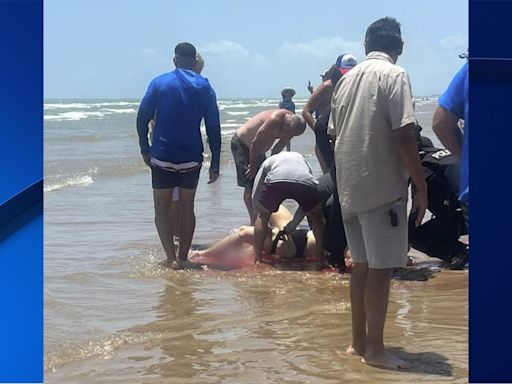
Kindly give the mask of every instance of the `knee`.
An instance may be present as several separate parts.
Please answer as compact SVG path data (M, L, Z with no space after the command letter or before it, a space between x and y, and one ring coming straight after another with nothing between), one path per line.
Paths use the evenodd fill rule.
M171 203L168 201L161 199L154 201L155 217L157 217L165 215L170 211L171 207Z
M194 212L194 200L188 200L186 201L180 201L180 202L179 206L182 213L189 214L193 214Z
M237 232L238 234L238 238L243 241L249 237L250 235L250 231L248 226L243 226L239 227Z

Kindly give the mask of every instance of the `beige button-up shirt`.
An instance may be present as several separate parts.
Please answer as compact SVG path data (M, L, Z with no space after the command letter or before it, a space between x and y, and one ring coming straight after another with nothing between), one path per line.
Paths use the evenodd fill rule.
M335 155L338 188L342 209L351 212L365 212L401 198L407 198L407 172L399 156L397 144L392 131L415 122L412 93L408 75L403 68L394 64L386 53L374 51L367 55L364 61L345 74L338 83L333 94L329 127L329 133L336 136Z

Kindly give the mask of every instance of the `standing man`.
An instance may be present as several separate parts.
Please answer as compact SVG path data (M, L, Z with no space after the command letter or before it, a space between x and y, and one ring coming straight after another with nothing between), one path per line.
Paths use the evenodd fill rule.
M144 162L151 168L156 227L170 266L175 269L180 269L187 258L195 228L194 200L203 158L203 144L200 129L200 122L204 117L212 158L209 173L209 183L216 181L219 174L220 151L221 143L219 114L215 92L207 80L193 70L197 66L196 48L187 42L176 45L174 61L176 70L161 75L152 80L140 105L137 118L137 128L141 152ZM177 259L172 236L174 232L170 215L170 209L172 202L172 193L175 188L179 188L179 204L181 209L179 254ZM157 114L152 146L148 142L148 122Z
M466 224L468 227L469 191L469 163L468 159L469 141L469 89L468 63L466 62L454 77L451 82L448 88L439 98L439 105L434 113L433 122L433 129L443 145L458 158L461 159L460 192L459 199L462 203ZM459 128L458 123L460 119L464 119L464 127L463 131ZM461 55L463 58L468 56Z
M272 147L272 154L279 153L288 144L292 137L298 136L304 132L305 128L305 123L302 118L285 109L274 109L261 112L251 118L234 133L231 143L231 149L236 167L238 186L243 187L244 191L243 197L249 214L251 225L254 225L255 215L252 208L252 194L253 180L260 166L266 158L265 153ZM280 140L273 147L272 146L276 140Z
M406 364L391 355L384 349L383 334L389 296L389 287L394 268L406 266L408 243L407 238L408 222L407 218L408 174L412 178L415 188L412 209L415 225L420 225L427 205L427 188L421 166L415 139L415 119L409 78L405 70L395 64L403 49L400 25L395 19L387 17L376 21L367 28L364 45L366 54L364 61L342 77L335 88L329 125L330 133L336 135L335 154L338 190L347 240L355 263L351 278L350 289L352 320L352 342L347 350L348 354L361 355L364 363L394 369L401 368Z

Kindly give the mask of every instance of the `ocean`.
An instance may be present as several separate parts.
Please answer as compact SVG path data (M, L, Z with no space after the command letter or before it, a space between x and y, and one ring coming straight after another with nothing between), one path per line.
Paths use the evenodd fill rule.
M468 271L441 271L427 282L393 281L385 335L387 344L402 358L412 363L412 370L404 374L367 367L344 352L350 340L350 303L348 295L349 276L326 272L284 271L271 269L231 271L171 271L158 265L165 257L154 225L150 171L144 164L139 152L135 121L139 100L46 100L44 106L45 170L44 200L45 249L45 271L44 303L45 313L45 383L290 383L467 382L468 370ZM208 185L209 148L205 142L205 161L196 197L197 224L193 244L209 244L248 221L230 150L230 139L235 129L259 111L277 107L278 99L218 100L222 124L221 175L216 183ZM425 135L440 145L431 129L432 115L438 99L418 97L416 103L417 116ZM314 134L307 127L305 134L292 140L292 149L303 154L317 176L321 174L314 152ZM301 112L306 100L295 99L297 113Z

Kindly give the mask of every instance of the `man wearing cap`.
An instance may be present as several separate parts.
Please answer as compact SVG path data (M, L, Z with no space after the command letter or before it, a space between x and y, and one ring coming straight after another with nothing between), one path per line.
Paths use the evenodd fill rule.
M331 100L334 89L339 79L351 69L357 65L357 60L352 54L343 54L337 57L336 63L330 69L326 71L322 77L324 81L314 90L303 109L302 115L306 122L314 132L316 141L315 151L323 173L327 173L333 164L334 158L332 144L327 133L327 126L329 119L331 104ZM315 121L313 114L316 110L319 113Z
M231 149L236 167L237 177L237 185L244 188L244 193L243 198L249 214L251 225L254 225L255 215L252 208L252 194L253 180L260 166L266 158L265 154L270 148L272 154L279 153L288 144L292 137L301 135L305 129L305 123L302 118L285 109L274 109L263 111L252 117L235 132L231 141ZM275 140L279 141L272 148Z
M348 246L352 254L354 265L350 285L352 328L352 342L347 350L349 354L363 356L362 361L368 364L393 369L403 368L406 364L390 354L384 347L383 334L389 296L389 286L394 268L406 267L408 244L407 238L408 224L407 213L408 179L410 174L414 188L412 211L416 227L420 224L427 206L427 189L416 145L415 132L416 121L409 78L405 70L395 64L403 49L400 25L395 19L387 17L376 21L367 28L365 39L366 58L339 81L333 94L329 127L329 133L336 136L335 150L338 190Z
M180 43L175 48L174 62L176 69L157 77L152 80L141 102L137 117L137 130L139 138L139 144L144 162L151 168L156 227L170 266L179 270L187 259L195 227L194 200L203 158L203 144L200 129L200 123L204 118L212 158L209 173L209 183L216 181L219 174L220 150L221 142L219 113L215 93L208 80L194 71L197 64L196 49L191 43ZM179 255L177 259L172 236L173 231L170 210L172 202L172 193L175 188L179 188L179 202L181 210ZM157 115L151 147L148 141L148 122Z

